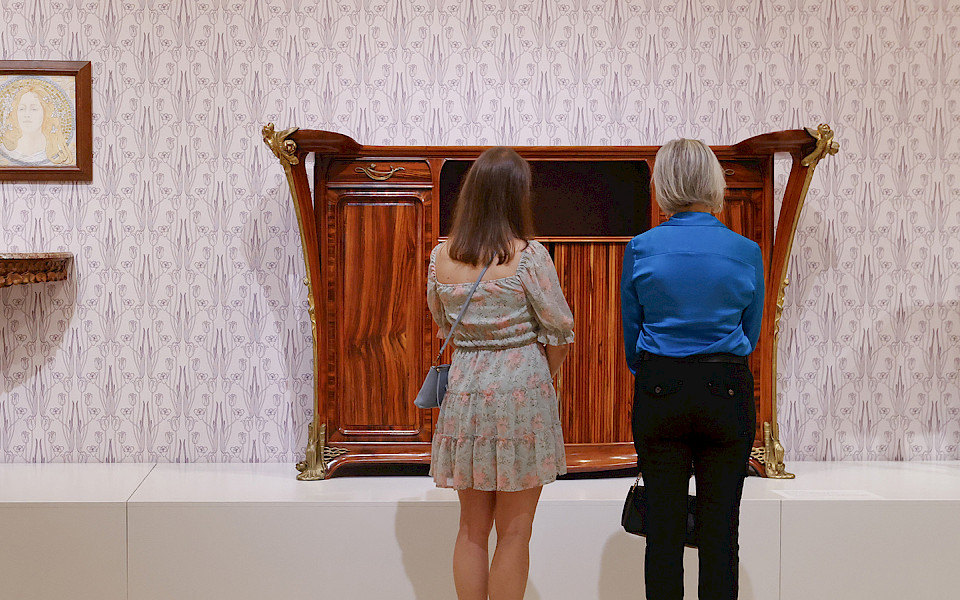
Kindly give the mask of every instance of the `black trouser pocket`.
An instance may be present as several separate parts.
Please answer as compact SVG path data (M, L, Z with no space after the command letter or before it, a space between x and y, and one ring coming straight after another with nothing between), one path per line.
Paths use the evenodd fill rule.
M707 379L707 389L716 402L731 408L735 408L737 420L737 435L742 436L752 436L756 428L755 417L754 379L747 365L719 363Z
M673 374L665 374L660 376L650 376L641 379L639 383L641 389L645 394L656 397L663 397L672 395L679 391L683 385L683 380Z
M637 368L634 395L632 425L635 433L663 433L664 420L672 421L671 415L677 411L680 397L686 392L684 373L674 365L664 365L641 362Z

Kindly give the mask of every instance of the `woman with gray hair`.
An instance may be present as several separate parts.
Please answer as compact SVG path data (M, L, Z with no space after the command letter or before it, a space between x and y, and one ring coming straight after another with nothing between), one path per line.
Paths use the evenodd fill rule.
M653 172L656 200L670 220L632 239L625 250L621 286L623 329L627 362L636 379L631 427L648 500L645 566L646 599L651 600L681 600L683 596L683 553L686 525L686 498L691 464L696 478L697 498L696 531L699 542L699 599L737 599L739 509L747 462L755 430L754 382L747 359L759 340L764 292L763 259L758 244L729 230L713 215L723 208L725 181L721 166L710 148L699 140L679 139L668 142L657 152Z

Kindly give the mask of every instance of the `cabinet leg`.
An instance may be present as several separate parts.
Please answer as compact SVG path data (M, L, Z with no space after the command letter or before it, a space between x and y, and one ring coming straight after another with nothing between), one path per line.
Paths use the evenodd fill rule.
M764 464L766 477L776 479L794 479L795 475L786 471L784 460L784 449L778 438L774 435L771 422L763 422L763 428L764 450Z
M300 472L297 476L297 480L306 481L321 480L326 478L327 472L327 466L323 454L323 450L325 446L326 428L325 423L316 428L314 423L310 423L308 427L308 439L305 460L298 463L296 467Z
M328 462L347 452L345 448L326 446L326 424L309 423L308 428L308 441L305 454L305 460L297 463L296 467L299 472L297 479L303 481L325 480L328 475Z

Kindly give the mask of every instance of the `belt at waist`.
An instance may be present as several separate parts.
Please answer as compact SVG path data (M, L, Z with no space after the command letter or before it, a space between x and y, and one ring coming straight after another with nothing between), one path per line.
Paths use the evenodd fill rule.
M460 345L455 341L451 342L454 346L454 352L470 352L485 351L490 352L520 348L527 346L532 346L538 342L535 336L528 340L524 340L507 342L498 342L486 340L482 342L483 345ZM469 344L473 342L466 342Z
M647 351L642 351L638 357L638 361L666 361L680 363L727 363L748 365L748 357L726 353L719 353L692 355L684 357L670 357L653 354Z

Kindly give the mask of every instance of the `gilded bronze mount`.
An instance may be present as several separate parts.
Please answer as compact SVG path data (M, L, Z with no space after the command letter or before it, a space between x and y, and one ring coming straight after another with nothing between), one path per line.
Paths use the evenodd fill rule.
M305 228L306 221L301 213L300 204L296 200L298 193L292 169L301 163L296 142L289 137L299 129L295 127L277 132L272 122L262 128L263 141L280 161L283 167L294 202L301 237L304 259L306 264L308 250L306 246L307 232ZM346 449L326 446L326 424L320 423L320 414L316 410L313 419L308 426L308 435L305 459L296 465L299 480L318 480L327 478L329 461L347 452ZM316 304L312 291L310 267L307 263L307 272L304 283L308 290L308 309L312 329L314 357L314 385L318 381L320 364L319 355L319 333L316 315Z

